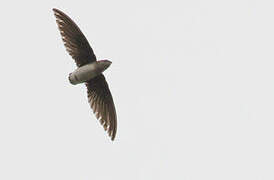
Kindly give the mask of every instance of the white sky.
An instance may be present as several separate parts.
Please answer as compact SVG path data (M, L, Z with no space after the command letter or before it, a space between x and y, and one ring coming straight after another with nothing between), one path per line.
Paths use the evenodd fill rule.
M10 1L2 1L0 9L1 24L0 43L1 50L0 57L1 105L0 122L0 180L7 180L187 180L274 180L274 157L274 20L273 1L259 0L211 0L149 1L145 0L131 1L122 0L108 1L102 0L78 1L29 1ZM71 86L67 75L77 67L64 48L52 11L53 6L68 14L79 26L89 41L99 59L110 59L113 63L105 74L115 101L118 117L118 130L116 140L111 142L90 109L87 100L85 85Z

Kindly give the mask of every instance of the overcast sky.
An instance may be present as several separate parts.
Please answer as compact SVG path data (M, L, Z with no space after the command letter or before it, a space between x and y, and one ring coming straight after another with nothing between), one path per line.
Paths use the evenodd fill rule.
M122 0L108 1L102 0L76 1L32 1L28 0L20 1L9 0L1 2L0 13L1 24L0 37L0 80L1 84L0 105L0 180L169 180L274 180L274 172L274 20L273 1L261 0L180 0L156 1L142 0L130 1ZM114 100L118 116L118 129L116 139L112 142L92 113L87 100L85 85L72 86L68 80L68 74L76 69L74 62L65 50L52 11L54 7L64 11L77 23L89 41L98 59L110 59L113 63L104 73L109 84Z

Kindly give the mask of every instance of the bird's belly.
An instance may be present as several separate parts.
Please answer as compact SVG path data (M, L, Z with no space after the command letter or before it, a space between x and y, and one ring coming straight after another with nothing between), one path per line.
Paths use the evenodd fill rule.
M102 72L98 69L97 62L93 62L93 63L88 64L78 68L74 72L70 73L69 78L70 83L74 85L78 84L83 83L99 75Z

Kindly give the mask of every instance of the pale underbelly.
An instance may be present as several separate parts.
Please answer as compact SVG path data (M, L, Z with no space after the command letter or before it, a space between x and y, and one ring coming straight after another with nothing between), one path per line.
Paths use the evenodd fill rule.
M98 68L97 63L98 62L94 62L80 67L73 72L69 74L69 79L70 83L74 85L78 84L83 83L97 76L102 73L101 68Z

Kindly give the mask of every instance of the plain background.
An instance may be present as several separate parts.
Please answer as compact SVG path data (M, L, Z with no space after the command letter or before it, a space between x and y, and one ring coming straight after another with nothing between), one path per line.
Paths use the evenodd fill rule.
M14 1L10 0L1 2L0 15L1 20L0 41L1 50L0 57L1 106L0 121L0 180L168 180L274 180L274 175L274 110L274 20L273 1L259 0L225 0L135 1L118 0L112 1L97 0L83 1ZM76 66L64 47L52 11L54 7L59 8L70 16L79 26L89 41L99 59L110 59L113 63L105 74L115 101L118 117L118 130L116 140L112 143L89 108L85 85L72 86L68 80L68 74L74 70Z

